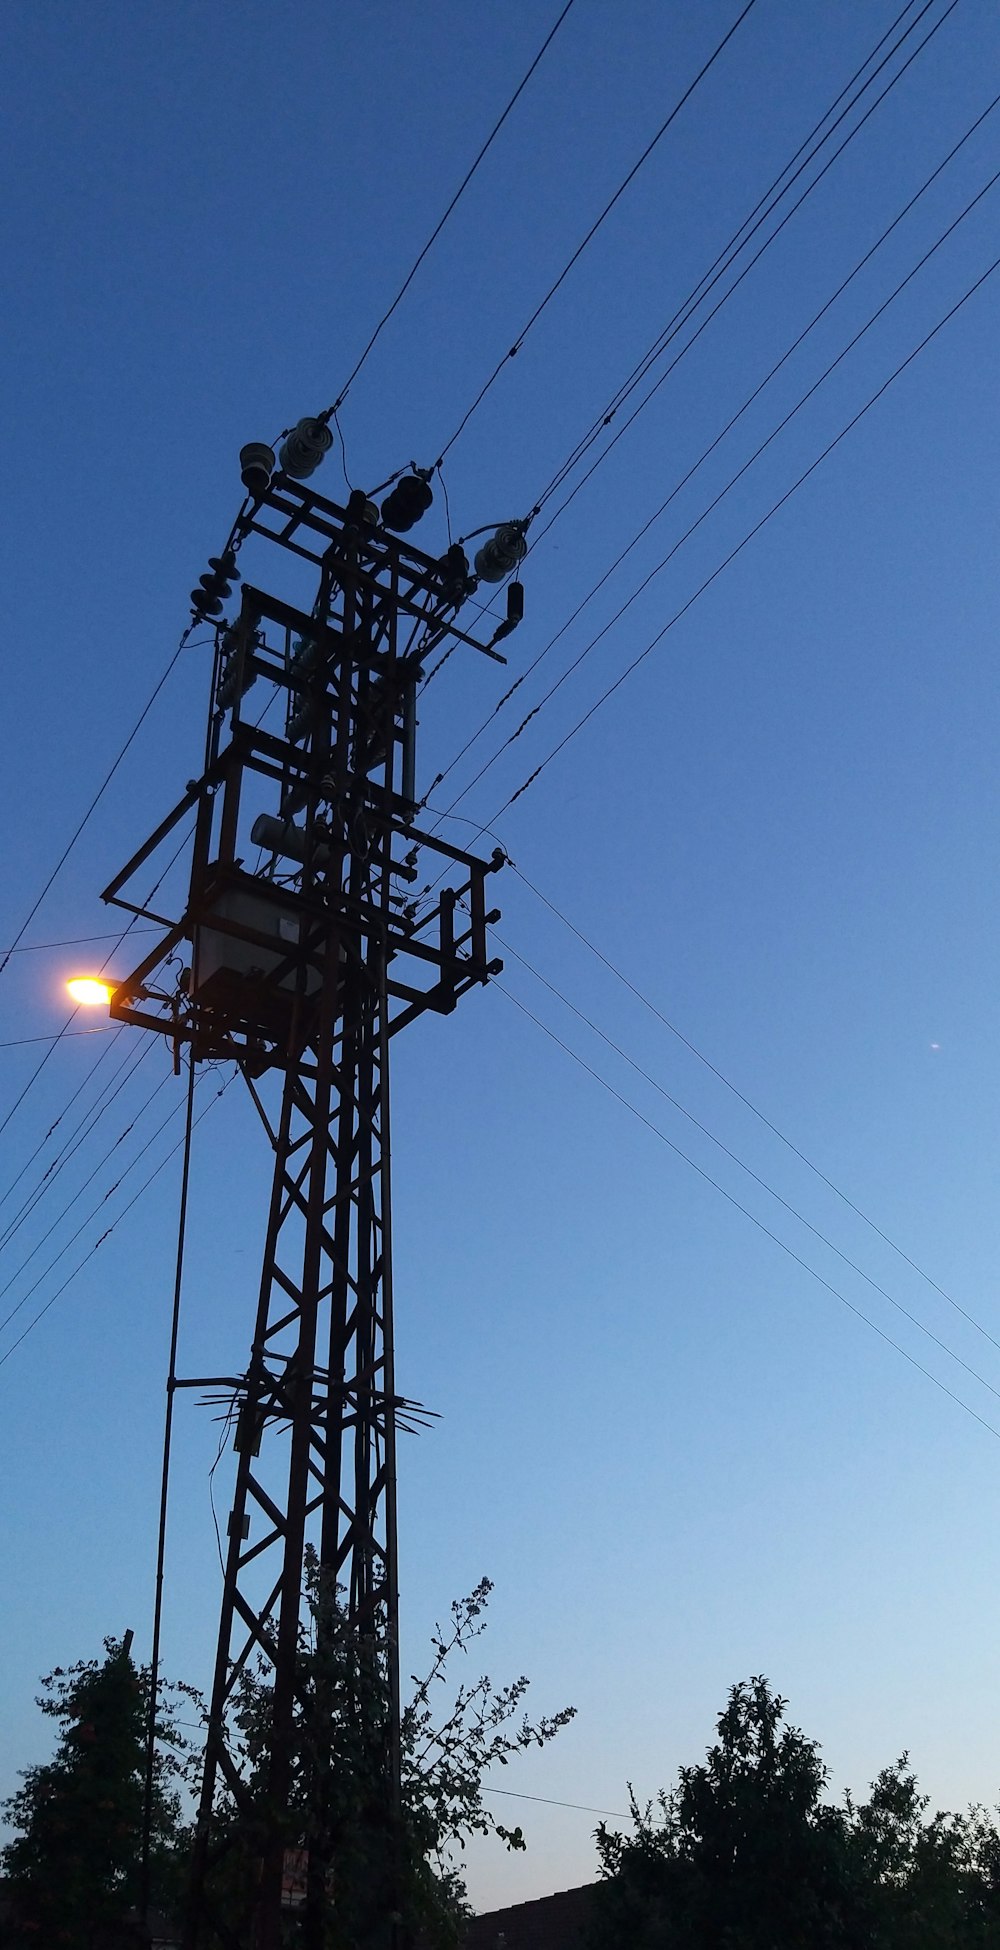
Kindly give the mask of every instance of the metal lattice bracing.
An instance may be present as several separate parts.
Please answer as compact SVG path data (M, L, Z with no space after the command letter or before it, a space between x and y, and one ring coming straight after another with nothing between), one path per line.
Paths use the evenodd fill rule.
M189 1045L193 1060L236 1061L248 1082L273 1151L273 1178L253 1340L245 1372L223 1379L235 1421L237 1464L199 1822L189 1942L278 1950L299 1673L297 1658L306 1545L314 1546L324 1576L341 1588L350 1629L383 1647L392 1699L384 1760L385 1810L391 1824L399 1796L395 1456L400 1411L393 1365L388 1058L391 1035L428 1009L448 1013L465 990L488 979L485 877L494 867L415 829L412 776L415 694L429 650L457 640L497 654L455 628L454 614L470 585L454 550L439 563L378 531L360 496L344 511L279 476L245 516L240 536L266 535L318 572L318 590L310 611L244 586L239 618L218 627L205 772L106 892L132 912L151 915L127 890L188 811L196 816L189 898L179 918L154 913L167 932L113 998L112 1014ZM229 1711L245 1670L262 1671L271 1689L266 1796L250 1793ZM215 1862L240 1823L219 1824L220 1794L253 1838L252 1923L216 1914L211 1894ZM331 1864L313 1843L303 1921L305 1943L316 1942ZM439 884L418 903L411 896L417 854L431 860ZM183 945L191 957L179 980L165 981ZM244 862L263 848L256 871Z

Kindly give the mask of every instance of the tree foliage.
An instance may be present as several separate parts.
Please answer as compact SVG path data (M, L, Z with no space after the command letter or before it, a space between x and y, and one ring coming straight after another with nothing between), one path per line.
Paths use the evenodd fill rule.
M272 1689L268 1670L244 1668L231 1703L228 1740L243 1786L238 1796L221 1784L210 1898L239 1941L247 1931L265 1834L277 1831L284 1846L322 1866L323 1950L376 1950L389 1943L394 1918L406 1937L434 1950L457 1944L469 1909L456 1857L470 1834L495 1835L510 1848L524 1848L524 1836L495 1817L483 1792L486 1770L532 1747L544 1747L573 1716L572 1708L534 1719L526 1711L527 1678L496 1687L488 1677L452 1687L449 1669L483 1632L491 1583L484 1579L468 1597L452 1604L448 1625L435 1631L428 1671L412 1678L410 1700L402 1715L400 1820L394 1822L386 1793L391 1701L386 1640L359 1637L313 1556L307 1561L306 1612L298 1648L291 1790L282 1809L267 1806ZM103 1662L89 1660L47 1676L39 1706L60 1728L53 1760L29 1769L3 1811L17 1833L4 1852L4 1868L16 1907L18 1943L46 1950L107 1950L129 1940L124 1921L138 1900L149 1674L135 1667L122 1644L108 1638ZM196 1791L203 1758L198 1744L183 1736L173 1710L179 1698L205 1722L205 1703L192 1687L176 1682L160 1688L161 1711L154 1788L150 1890L155 1904L179 1916L190 1858L191 1832L183 1823L183 1790ZM302 1941L298 1920L289 1916L289 1940Z
M469 1596L452 1604L448 1627L436 1629L428 1671L411 1677L412 1691L401 1720L401 1809L398 1824L391 1820L386 1791L391 1699L386 1642L358 1636L313 1556L307 1563L307 1611L299 1642L291 1793L281 1810L267 1808L267 1773L271 1694L268 1671L244 1671L232 1705L230 1739L246 1789L242 1803L223 1787L217 1819L232 1843L220 1861L218 1896L233 1915L252 1901L253 1856L259 1840L254 1813L277 1826L286 1849L307 1851L310 1863L330 1864L325 1910L324 1950L351 1950L360 1942L374 1950L390 1941L390 1918L400 1920L404 1938L420 1936L429 1950L457 1943L468 1908L456 1857L470 1834L495 1835L510 1848L524 1848L524 1836L497 1819L483 1794L486 1770L529 1748L545 1746L573 1716L573 1707L533 1720L525 1709L526 1677L498 1687L487 1677L451 1689L448 1668L482 1634L491 1584L484 1578Z
M760 1676L734 1687L717 1725L718 1738L702 1764L681 1769L675 1789L641 1809L632 1797L633 1833L623 1835L601 1825L596 1834L602 1876L591 1950L809 1950L1000 1950L1000 1834L984 1810L929 1816L906 1755L879 1775L866 1802L834 1805L822 1798L829 1778L816 1743L786 1721L786 1702Z
M38 1706L60 1729L52 1760L28 1769L2 1811L16 1834L3 1851L3 1867L14 1906L17 1933L23 1943L69 1950L93 1950L113 1938L137 1900L144 1800L149 1672L137 1669L122 1643L108 1637L103 1661L85 1661L45 1676ZM169 1691L160 1718L160 1740L155 1767L151 1839L152 1888L158 1901L170 1901L175 1893L183 1842L177 1778L183 1763L184 1740L174 1722Z

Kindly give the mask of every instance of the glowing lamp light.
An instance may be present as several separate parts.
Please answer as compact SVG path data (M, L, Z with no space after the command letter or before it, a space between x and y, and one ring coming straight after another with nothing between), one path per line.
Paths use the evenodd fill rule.
M75 1002L85 1006L108 1005L114 993L114 985L100 979L91 977L77 977L68 981L66 985L68 992Z

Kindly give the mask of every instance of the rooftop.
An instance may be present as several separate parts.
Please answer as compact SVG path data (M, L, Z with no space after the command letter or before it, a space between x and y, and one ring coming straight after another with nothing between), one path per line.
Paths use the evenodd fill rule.
M586 1885L525 1903L479 1915L470 1922L465 1939L465 1950L581 1950L585 1928L590 1919L594 1885Z

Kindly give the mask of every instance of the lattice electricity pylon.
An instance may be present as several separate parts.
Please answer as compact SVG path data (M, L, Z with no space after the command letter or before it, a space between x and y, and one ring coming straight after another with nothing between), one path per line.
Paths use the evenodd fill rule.
M393 1360L388 1067L389 1038L428 1009L444 1013L502 965L488 960L486 878L504 859L479 860L413 825L415 696L428 652L460 643L498 654L455 626L454 615L474 585L460 549L435 560L383 532L372 504L356 493L344 510L279 473L244 512L236 543L261 534L319 573L310 611L244 585L238 619L217 624L205 771L107 889L104 897L167 930L112 999L112 1016L162 1033L195 1061L233 1059L244 1074L275 1153L255 1330L246 1372L226 1380L235 1417L237 1464L198 1828L188 1945L216 1942L274 1950L281 1939L296 1718L303 1690L298 1650L306 1544L314 1544L324 1576L343 1589L349 1628L384 1651L392 1700L383 1770L386 1820L399 1823L399 1731L395 1477L397 1421L407 1406L397 1394ZM271 1681L266 1796L250 1795L229 1713L242 1675L253 1666ZM195 814L187 906L174 921L128 891L187 813ZM212 1878L242 1815L256 1861L251 1920L236 1926L213 1911ZM301 1921L304 1943L318 1943L331 1866L325 1844L312 1838ZM433 861L437 892L413 901L417 854ZM269 1070L284 1074L277 1116L266 1103ZM219 1791L235 1805L237 1821L219 1822ZM270 705L282 710L281 730L265 728ZM253 723L245 713L249 693L264 704Z

